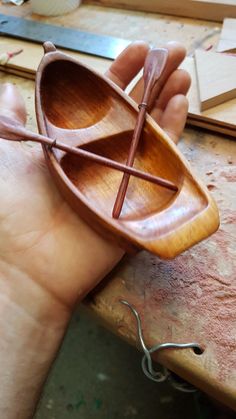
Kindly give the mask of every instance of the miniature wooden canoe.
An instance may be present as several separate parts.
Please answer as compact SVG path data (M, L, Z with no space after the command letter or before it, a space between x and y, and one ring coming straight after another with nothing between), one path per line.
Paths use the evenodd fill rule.
M112 210L122 176L121 172L111 169L47 146L43 146L47 163L59 189L67 201L80 216L95 230L116 242L127 250L145 249L158 255L163 258L171 258L212 234L218 228L219 220L217 207L206 189L191 172L190 167L177 148L151 117L147 116L145 125L135 160L135 168L161 177L174 183L178 188L177 192L131 176L121 216L117 219L112 217ZM69 56L57 51L51 43L44 43L45 54L38 68L36 79L36 114L40 133L51 138L125 164L128 154L133 131L138 113L138 107L125 93L112 82Z

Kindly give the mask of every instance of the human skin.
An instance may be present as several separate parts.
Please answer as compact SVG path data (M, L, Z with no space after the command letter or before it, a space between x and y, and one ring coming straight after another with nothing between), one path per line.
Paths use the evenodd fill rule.
M0 331L0 358L1 370L0 393L0 417L6 419L27 419L32 417L45 380L58 351L75 305L114 267L124 254L123 250L101 237L73 212L58 192L48 172L40 146L30 147L26 144L0 141ZM151 113L156 120L176 143L179 139L185 124L188 106L186 96L190 83L190 78L186 72L177 69L185 55L185 49L177 43L170 43L166 45L169 51L168 62L161 81L163 87ZM126 49L109 68L107 76L124 89L143 66L149 47L145 42L136 42ZM12 117L23 125L26 121L26 113L23 101L16 88L9 83L0 88L0 114ZM133 93L134 100L139 101L143 92L140 83Z

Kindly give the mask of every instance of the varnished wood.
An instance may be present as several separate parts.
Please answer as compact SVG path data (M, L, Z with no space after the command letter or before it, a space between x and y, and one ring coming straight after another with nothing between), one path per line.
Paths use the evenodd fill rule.
M173 143L151 118L147 117L141 141L137 150L136 167L144 171L171 181L178 187L178 193L132 178L123 210L118 220L112 219L112 209L121 176L115 171L86 162L82 159L56 150L52 151L44 147L46 159L55 180L65 198L76 211L94 228L127 249L144 248L164 258L172 258L184 250L213 233L218 227L218 213L214 202L207 191L192 174L188 165ZM138 113L137 105L129 98L113 83L70 57L54 50L52 46L46 45L46 53L39 67L36 79L36 110L39 129L42 134L58 141L65 141L74 147L81 147L89 151L120 162L126 162L131 140Z

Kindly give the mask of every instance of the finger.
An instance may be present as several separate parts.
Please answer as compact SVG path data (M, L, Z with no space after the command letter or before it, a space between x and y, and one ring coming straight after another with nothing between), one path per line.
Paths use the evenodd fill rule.
M23 98L22 97L17 88L13 85L9 83L6 83L0 86L0 114L6 116L10 117L17 121L18 122L23 125L25 125L26 121L26 110Z
M185 57L186 53L186 50L180 43L176 42L169 42L164 46L168 51L168 57L166 65L164 70L158 82L159 86L159 91L160 91L169 77L172 72L176 70L181 63ZM130 93L130 96L138 103L140 103L143 91L143 78L141 78L137 84L135 86Z
M185 95L178 94L178 95L172 97L168 103L165 110L162 115L160 121L160 125L164 131L168 134L173 141L177 144L182 133L185 125L188 111L188 101Z
M190 87L191 83L191 79L189 74L186 70L178 69L173 72L168 79L161 92L154 105L154 111L158 108L164 111L170 99L174 96L179 94L186 95Z
M124 90L130 82L137 74L143 66L148 52L150 48L148 44L142 41L136 41L128 46L116 59L112 64L108 71L106 72L106 76L114 82Z
M151 112L150 113L154 120L159 124L163 113L168 103L172 97L180 94L182 95L186 95L191 83L191 79L188 73L184 70L175 70L170 76L162 90L161 94L157 99L155 103Z

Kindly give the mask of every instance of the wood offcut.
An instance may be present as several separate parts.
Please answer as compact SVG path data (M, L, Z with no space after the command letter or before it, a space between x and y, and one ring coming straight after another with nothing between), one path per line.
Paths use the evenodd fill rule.
M226 18L224 20L222 29L219 42L217 47L217 51L220 52L225 52L236 53L236 19Z
M203 111L235 98L236 98L236 57L230 55L200 50L195 50L195 61L198 84L198 88L200 103L200 110Z

